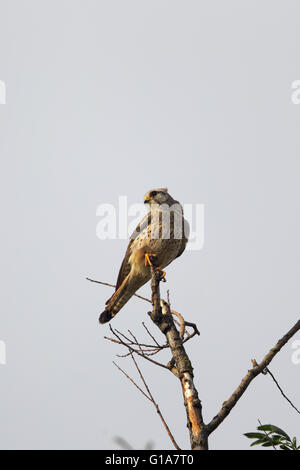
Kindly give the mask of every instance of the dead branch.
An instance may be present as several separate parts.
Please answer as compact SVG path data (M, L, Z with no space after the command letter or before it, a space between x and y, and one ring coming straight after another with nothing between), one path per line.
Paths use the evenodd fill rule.
M300 412L299 410L293 403L286 395L283 391L278 382L271 371L266 367L266 370L268 374L269 374L279 390L282 395L288 402L292 407L293 408L295 409L298 414L300 414Z
M173 368L173 363L176 367L176 374L180 381L183 394L187 417L187 424L190 434L191 448L194 450L201 450L208 449L207 435L202 415L202 408L193 379L193 369L189 358L183 345L183 342L175 325L168 303L164 301L160 301L159 288L159 281L156 277L156 273L155 268L152 268L152 280L151 285L152 289L153 311L149 313L151 318L161 331L165 335L171 351L173 360L171 360L169 366Z
M163 416L157 403L154 399L149 387L136 361L134 357L133 353L130 354L136 368L143 383L147 392L146 394L144 391L141 387L139 387L133 379L122 369L114 362L113 361L114 364L133 384L154 406L156 409L157 413L161 420L174 446L177 450L181 450L179 446L177 444L174 437L169 428Z
M155 338L151 333L143 321L142 323L143 327L144 327L148 334L151 338L156 344L160 349L160 346L156 339Z
M274 347L270 349L270 350L259 364L255 363L254 367L250 369L239 385L232 394L227 401L224 402L219 412L210 422L206 427L208 434L211 434L223 421L230 412L249 386L253 379L263 372L273 359L275 356L288 341L300 328L300 320L298 320L296 324L280 339L278 341Z
M259 365L256 360L252 358L252 367L232 394L223 404L216 416L207 424L203 423L202 408L193 379L193 367L183 345L186 342L196 335L200 334L195 324L185 321L181 315L171 310L169 304L160 298L160 291L159 286L161 279L161 273L153 266L151 270L151 278L152 300L146 298L136 294L135 295L145 301L152 303L153 307L152 312L148 312L151 319L164 335L166 339L166 344L160 345L149 330L143 323L144 328L155 344L140 343L133 333L129 331L131 338L116 330L110 328L115 338L104 338L125 347L129 350L123 357L130 355L133 360L149 395L142 391L128 375L118 366L125 376L157 407L149 392L134 358L134 353L158 366L171 370L180 380L186 409L188 427L190 434L191 448L195 450L203 450L208 449L208 437L225 419L242 396L252 381L260 374L265 374L269 373L282 394L299 414L299 411L286 396L283 392L277 381L267 367L275 356L296 332L300 330L300 320L286 333L266 355ZM162 364L149 357L167 348L171 349L172 357L168 364ZM181 329L180 335L177 329L172 315L179 316ZM194 332L188 333L184 339L184 327L192 327ZM114 285L86 278L90 281L113 287ZM175 441L171 439L175 447L179 449ZM164 424L169 435L167 425Z
M118 341L114 341L110 338L105 337L105 339L115 342L124 346L127 347L130 352L130 353L134 353L153 363L154 364L164 368L169 369L167 365L160 363L159 362L152 359L146 355L144 353L142 350L137 350L133 348L130 344L124 342L121 338L111 326L112 325L109 325L110 329L114 336L116 336L116 337ZM125 355L128 356L128 355L129 354Z
M96 280L86 277L86 281L87 280L91 282L115 288L116 286L116 285L100 281ZM139 298L150 303L151 303L151 300L145 297L141 296L137 294L134 294L134 296Z

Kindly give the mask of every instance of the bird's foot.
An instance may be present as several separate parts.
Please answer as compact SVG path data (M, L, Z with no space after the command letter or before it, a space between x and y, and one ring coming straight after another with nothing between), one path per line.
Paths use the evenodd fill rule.
M145 266L151 266L149 267L153 266L153 259L150 258L158 257L156 256L158 255L151 253L145 253Z
M156 271L159 275L159 280L165 282L166 282L165 275L166 277L166 272L164 271L159 267L155 266L154 259L152 258L157 258L157 255L152 253L146 253L145 256L145 266L154 267Z
M160 277L160 281L166 282L166 277L165 279L166 273L167 272L163 271L160 267L157 267L156 269L159 273Z

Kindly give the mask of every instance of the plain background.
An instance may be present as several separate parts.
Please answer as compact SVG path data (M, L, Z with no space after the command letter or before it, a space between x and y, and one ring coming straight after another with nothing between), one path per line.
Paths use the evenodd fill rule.
M122 435L137 450L151 439L157 449L173 448L151 404L112 365L113 359L138 380L129 360L114 357L123 351L103 338L110 333L108 326L98 326L98 317L112 289L87 282L85 276L114 283L127 245L127 240L99 240L96 236L96 209L102 202L117 205L120 194L128 196L129 203L141 202L148 188L167 186L172 196L184 203L200 203L205 205L205 244L201 251L187 251L167 269L168 284L162 287L163 296L169 288L173 308L198 325L202 336L187 344L206 421L210 420L247 372L253 357L259 361L299 317L300 232L299 211L300 106L291 103L291 83L299 78L300 8L299 1L250 0L204 1L146 0L0 0L0 79L6 81L7 105L0 105L1 199L1 300L0 339L7 343L7 364L0 367L0 446L4 449L118 449L113 437ZM255 430L258 419L284 428L290 435L299 435L299 416L282 397L269 376L259 376L224 422L211 437L210 449L248 449L249 442L242 433ZM167 371L139 361L151 389L181 448L190 448L180 384ZM291 341L269 366L288 396L300 407L299 383L300 365L293 364ZM123 331L130 329L141 338L148 305L133 298L114 320L113 326ZM140 291L149 297L149 284Z

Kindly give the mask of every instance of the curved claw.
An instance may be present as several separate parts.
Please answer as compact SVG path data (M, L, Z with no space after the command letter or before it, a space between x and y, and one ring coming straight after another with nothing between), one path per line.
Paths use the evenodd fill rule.
M153 257L157 257L157 255L152 253L145 253L145 266L153 266L151 259Z
M163 280L161 281L166 282L166 277L165 279L166 274L165 270L164 272L160 267L155 268L157 269L158 272L159 270L160 276L160 280Z

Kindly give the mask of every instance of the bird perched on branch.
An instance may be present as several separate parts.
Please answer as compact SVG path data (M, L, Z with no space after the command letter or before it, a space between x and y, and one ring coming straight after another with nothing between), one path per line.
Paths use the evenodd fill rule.
M151 266L154 266L161 271L163 277L165 274L163 268L170 264L173 260L181 255L185 249L189 233L189 226L183 215L183 209L179 202L173 199L168 192L167 188L152 189L145 195L144 203L149 205L149 211L137 226L134 232L131 236L127 250L119 272L115 292L106 303L105 309L101 314L99 319L100 323L105 323L110 321L136 292L141 287L151 278Z

